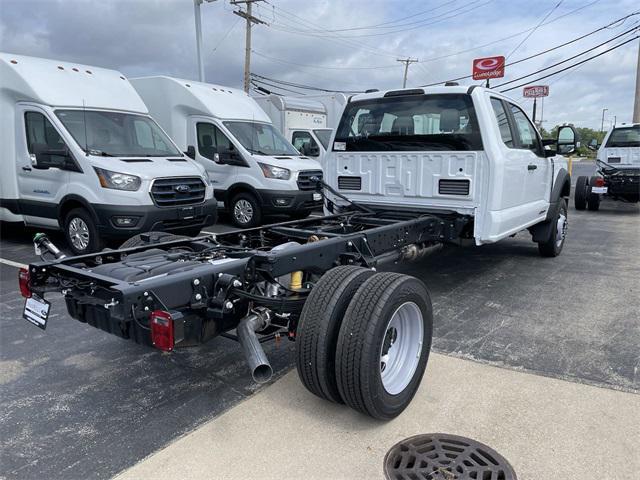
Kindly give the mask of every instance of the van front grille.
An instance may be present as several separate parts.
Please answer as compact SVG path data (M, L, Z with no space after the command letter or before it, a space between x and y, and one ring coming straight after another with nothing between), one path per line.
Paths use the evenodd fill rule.
M315 178L322 180L323 178L323 172L320 170L310 170L299 172L297 182L298 188L301 190L315 190L317 187L317 182Z
M438 193L445 195L458 195L465 196L469 195L470 187L470 180L458 180L440 179L438 185Z
M338 188L341 190L345 190L360 191L362 187L361 186L361 177L357 176L338 176Z
M175 177L169 178L156 179L153 183L151 189L151 196L155 204L160 207L165 207L182 206L204 203L206 186L200 177Z

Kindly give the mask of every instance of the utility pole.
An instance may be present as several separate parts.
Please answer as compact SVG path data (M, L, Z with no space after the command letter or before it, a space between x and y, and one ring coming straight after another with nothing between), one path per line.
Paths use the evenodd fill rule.
M241 10L235 11L233 13L245 19L246 21L245 59L244 76L244 91L248 93L250 89L250 72L251 50L251 31L253 24L265 24L267 23L257 18L252 15L252 4L258 1L263 1L261 0L233 0L229 3L236 5L245 4L246 8L246 12Z
M194 0L195 27L196 29L196 46L197 50L198 70L198 79L201 83L205 81L204 66L202 51L202 26L201 17L200 6L205 0ZM217 0L206 0L208 2L212 2Z
M634 108L633 115L633 123L640 123L640 46L639 44L636 75L635 96Z
M603 108L602 113L601 130L599 131L604 132L604 121L605 113L608 109L607 108Z
M410 58L402 59L397 59L397 61L405 64L404 70L403 83L403 88L407 88L406 87L408 72L409 65L412 63L417 63L419 59L413 59L409 57Z

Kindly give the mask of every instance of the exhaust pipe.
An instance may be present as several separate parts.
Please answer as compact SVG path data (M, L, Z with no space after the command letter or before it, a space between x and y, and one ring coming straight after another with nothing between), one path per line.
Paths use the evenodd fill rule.
M272 378L273 370L255 332L267 326L269 322L269 317L267 312L257 312L247 316L240 321L237 327L237 335L244 352L246 360L251 371L253 380L258 383L266 383Z

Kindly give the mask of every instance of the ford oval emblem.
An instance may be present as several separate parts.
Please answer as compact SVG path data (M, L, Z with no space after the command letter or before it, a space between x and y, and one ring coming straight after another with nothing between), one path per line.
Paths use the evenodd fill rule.
M175 191L179 193L187 193L191 191L191 187L189 185L183 184L179 184L181 185L176 185L174 188Z

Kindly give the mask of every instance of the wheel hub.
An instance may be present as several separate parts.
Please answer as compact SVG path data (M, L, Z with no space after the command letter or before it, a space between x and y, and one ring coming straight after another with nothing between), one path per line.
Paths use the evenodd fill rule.
M564 241L566 236L566 232L568 227L568 223L567 216L561 212L558 218L557 223L556 243L559 248Z
M89 244L90 238L89 230L87 225L80 217L75 217L70 221L68 229L69 236L72 244L76 249L81 250L85 250Z
M249 223L253 216L253 208L250 202L244 199L239 199L236 203L234 207L234 215L237 221L241 223Z

